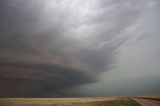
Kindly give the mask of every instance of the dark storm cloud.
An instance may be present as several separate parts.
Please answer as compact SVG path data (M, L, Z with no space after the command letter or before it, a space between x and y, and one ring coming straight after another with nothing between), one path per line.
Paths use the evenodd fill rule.
M139 36L138 34L133 36L131 32L140 25L136 23L139 18L140 14L144 12L150 2L146 2L143 0L123 0L119 1L101 0L77 0L75 1L69 0L2 0L0 2L0 71L1 85L5 85L5 83L12 83L10 87L18 81L21 90L30 85L40 90L39 92L43 95L49 92L52 92L53 96L58 95L63 95L60 92L66 89L95 81L97 75L109 69L113 63L113 60L119 49L121 47L128 41ZM31 91L31 95L28 92L27 96L36 96L32 93L35 89ZM17 96L26 96L26 95L21 92ZM12 96L16 96L14 93ZM8 86L7 84L4 89Z
M31 93L30 96L34 96L35 97L40 95L43 96L47 96L46 93L48 92L52 92L59 93L65 89L68 89L75 86L85 83L90 83L94 81L94 79L87 73L82 73L81 71L63 67L62 66L45 64L36 64L10 63L1 63L0 66L1 71L0 72L0 79L3 80L8 80L2 83L7 83L10 82L15 83L14 80L16 81L19 80L20 85L15 84L15 85L10 84L13 86L15 86L16 85L23 88L26 93L28 92L28 94ZM17 89L18 88L11 87L13 91ZM2 93L4 94L9 95L7 91L6 93ZM40 91L42 91L37 93L36 89L37 90ZM5 84L1 88L5 87ZM5 95L1 95L2 98ZM20 95L23 96L28 96L26 95ZM54 96L59 96L57 95L51 95ZM16 95L12 96L15 97L16 97ZM33 91L32 93L29 91ZM40 93L42 94L37 94ZM34 92L35 89L35 93Z

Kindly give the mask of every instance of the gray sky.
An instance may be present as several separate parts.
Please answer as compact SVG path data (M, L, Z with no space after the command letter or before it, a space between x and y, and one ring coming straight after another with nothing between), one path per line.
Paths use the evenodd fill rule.
M0 93L1 97L48 97L93 96L104 96L127 95L153 95L160 94L160 87L157 83L160 81L159 60L160 56L159 55L160 50L159 43L159 29L160 25L159 20L159 0L74 0L10 0L1 0L0 3L0 70L0 83L3 87L0 88Z

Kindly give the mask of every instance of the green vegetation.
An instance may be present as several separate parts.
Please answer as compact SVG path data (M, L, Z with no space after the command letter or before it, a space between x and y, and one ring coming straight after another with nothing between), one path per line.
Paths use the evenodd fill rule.
M140 106L135 101L128 97L98 97L96 98L8 98L0 99L0 106Z

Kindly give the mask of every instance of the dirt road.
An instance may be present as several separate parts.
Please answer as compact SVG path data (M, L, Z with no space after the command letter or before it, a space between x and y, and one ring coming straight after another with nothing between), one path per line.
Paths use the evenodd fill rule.
M160 101L153 100L145 99L138 98L134 98L134 100L140 104L142 105L140 106L160 106Z

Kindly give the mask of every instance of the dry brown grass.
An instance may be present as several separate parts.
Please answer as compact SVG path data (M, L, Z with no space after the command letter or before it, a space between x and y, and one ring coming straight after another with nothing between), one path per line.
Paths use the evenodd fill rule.
M0 99L0 106L109 106L107 105L112 106L137 106L134 101L130 99L127 97L93 97L91 98L6 98Z

